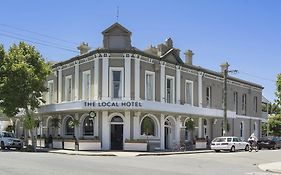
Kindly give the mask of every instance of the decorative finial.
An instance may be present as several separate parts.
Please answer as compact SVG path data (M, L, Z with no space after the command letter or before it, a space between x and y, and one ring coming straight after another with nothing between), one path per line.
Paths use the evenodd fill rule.
M119 6L117 6L117 13L116 18L116 22L118 22L119 18Z

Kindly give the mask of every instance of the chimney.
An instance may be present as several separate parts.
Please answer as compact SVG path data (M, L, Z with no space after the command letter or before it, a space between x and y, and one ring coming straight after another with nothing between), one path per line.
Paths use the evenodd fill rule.
M194 53L190 50L188 50L184 53L185 55L185 63L189 65L190 65L194 64L192 62L194 61L192 61Z
M80 55L87 53L90 49L90 47L88 47L88 43L84 42L82 42L79 47L76 48L80 51Z
M228 73L228 67L230 66L228 62L226 62L220 65L221 69L221 73L224 73L225 69Z

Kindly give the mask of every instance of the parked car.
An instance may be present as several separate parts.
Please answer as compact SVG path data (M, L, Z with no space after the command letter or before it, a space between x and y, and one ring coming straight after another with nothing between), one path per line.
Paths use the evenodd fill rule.
M6 147L7 149L14 148L15 148L19 150L22 149L23 145L23 142L19 139L15 138L13 133L9 132L3 132L5 131L1 132L0 133L0 142L1 148L3 151Z
M242 141L240 138L232 136L228 136L226 137L218 137L214 139L211 143L211 149L216 151L217 152L221 151L222 150L229 150L231 152L235 152L237 150L243 150L248 151L249 149L249 143L247 142Z
M258 148L261 149L263 148L274 149L278 148L279 150L281 147L281 137L275 137L271 136L273 137L264 137L259 140L258 140L257 144L258 142Z

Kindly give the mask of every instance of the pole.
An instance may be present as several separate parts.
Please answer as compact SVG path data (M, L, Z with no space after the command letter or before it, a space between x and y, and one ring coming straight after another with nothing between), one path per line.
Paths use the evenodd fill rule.
M228 124L227 119L227 82L228 70L229 64L226 62L225 64L221 65L222 69L223 76L224 80L223 93L223 136L225 136L227 132L227 122Z

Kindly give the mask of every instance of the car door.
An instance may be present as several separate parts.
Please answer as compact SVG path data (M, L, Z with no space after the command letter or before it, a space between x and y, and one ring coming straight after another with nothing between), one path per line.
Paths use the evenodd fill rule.
M234 137L233 140L234 144L236 149L241 149L241 142L238 141L240 140L236 137Z

